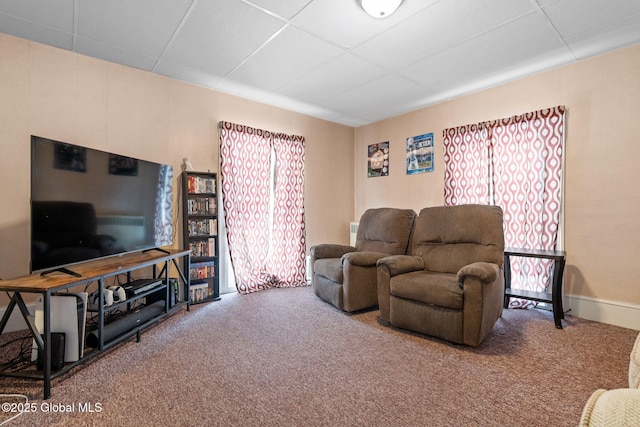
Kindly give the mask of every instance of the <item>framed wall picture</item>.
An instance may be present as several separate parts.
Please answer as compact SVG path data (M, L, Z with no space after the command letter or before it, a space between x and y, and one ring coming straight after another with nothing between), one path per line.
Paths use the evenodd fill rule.
M406 139L406 175L416 174L433 171L434 165L434 141L433 132L421 135L412 137Z
M109 154L109 174L113 175L136 176L138 175L138 160L133 158L113 154Z
M368 177L388 176L389 172L389 141L376 144L368 145Z
M80 172L86 172L86 152L85 148L69 144L55 142L54 147L54 168L59 169Z

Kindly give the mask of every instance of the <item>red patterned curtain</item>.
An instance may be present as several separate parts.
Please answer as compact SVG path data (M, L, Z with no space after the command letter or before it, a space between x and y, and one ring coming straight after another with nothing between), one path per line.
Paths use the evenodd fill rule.
M274 287L306 286L304 265L305 245L304 202L303 196L304 174L304 137L289 136L225 122L219 122L223 204L229 249L238 291L243 294Z
M277 280L279 287L292 287L306 284L305 267L305 248L306 244L304 206L304 180L305 142L303 137L277 134L273 138L273 145L276 160L274 194L274 213L272 251L269 261L269 270Z
M490 170L489 166L490 148L487 127L481 124L474 124L444 130L443 140L445 173L445 204L449 205L472 204L490 204Z
M450 205L470 203L494 204L502 207L504 212L505 245L509 247L550 250L556 250L560 218L562 186L563 142L565 107L560 106L543 110L499 120L445 130L443 143L445 152L445 204ZM553 261L513 257L511 263L511 284L513 288L541 291L549 285ZM511 298L511 306L528 306L536 303ZM479 178L486 174L488 178L486 183ZM474 150L470 146L482 148Z
M542 110L492 122L490 128L492 132L491 141L493 148L493 172L494 203L502 207L505 215L505 244L510 247L552 250L556 248L560 220L563 154L564 107L560 106L550 109ZM554 261L531 258L514 257L511 261L511 284L513 288L542 291L549 285ZM511 299L511 306L534 305L531 301Z

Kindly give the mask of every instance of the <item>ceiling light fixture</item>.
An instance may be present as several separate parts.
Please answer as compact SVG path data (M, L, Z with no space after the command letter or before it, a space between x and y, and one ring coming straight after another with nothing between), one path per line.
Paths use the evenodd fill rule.
M360 0L361 6L369 15L373 17L378 19L387 17L394 13L398 8L402 2L402 0Z

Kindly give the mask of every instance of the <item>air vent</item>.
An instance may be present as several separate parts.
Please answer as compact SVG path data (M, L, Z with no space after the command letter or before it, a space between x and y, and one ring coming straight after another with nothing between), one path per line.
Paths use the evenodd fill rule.
M359 226L359 222L351 222L350 225L350 244L351 246L355 246L358 228Z

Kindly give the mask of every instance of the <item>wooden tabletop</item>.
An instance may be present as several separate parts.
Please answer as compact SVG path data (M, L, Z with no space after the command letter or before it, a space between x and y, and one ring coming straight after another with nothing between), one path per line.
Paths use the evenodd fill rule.
M111 276L176 258L188 255L190 251L186 250L167 249L167 253L157 250L142 252L127 253L79 263L66 267L81 276L79 277L56 271L43 276L37 273L6 280L0 280L0 291L17 292L32 292L41 293L67 287L73 284L80 284L95 280L105 276Z

